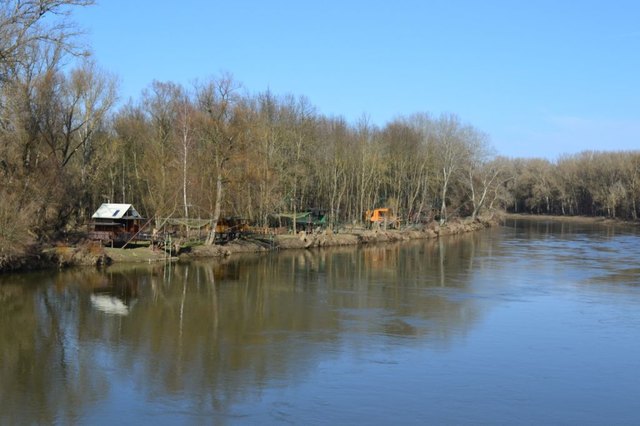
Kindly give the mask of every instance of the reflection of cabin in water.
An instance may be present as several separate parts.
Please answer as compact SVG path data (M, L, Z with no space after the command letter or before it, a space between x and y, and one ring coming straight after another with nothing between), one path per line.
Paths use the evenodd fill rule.
M138 299L138 280L126 274L109 274L108 278L94 286L90 299L92 306L98 310L110 315L120 315L124 316L128 315Z
M88 236L92 239L107 242L127 242L139 232L142 226L143 218L135 209L131 204L125 204L103 203L92 216L93 222L93 229Z

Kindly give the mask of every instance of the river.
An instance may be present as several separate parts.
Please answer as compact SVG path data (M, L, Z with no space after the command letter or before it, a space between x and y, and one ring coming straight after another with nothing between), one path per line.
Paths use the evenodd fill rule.
M396 244L273 253L186 264L113 266L103 271L79 269L0 276L0 424L332 424L617 424L640 424L640 236L636 228L543 221L510 220L502 227L460 236Z

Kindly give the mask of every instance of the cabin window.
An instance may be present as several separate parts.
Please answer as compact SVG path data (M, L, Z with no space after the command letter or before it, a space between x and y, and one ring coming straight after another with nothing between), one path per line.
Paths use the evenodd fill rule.
M120 210L119 209L115 211L112 216L115 217L117 216Z

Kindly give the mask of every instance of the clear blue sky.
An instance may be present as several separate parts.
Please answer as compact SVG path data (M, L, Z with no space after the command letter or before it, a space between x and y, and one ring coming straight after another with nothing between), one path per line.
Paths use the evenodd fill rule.
M396 117L417 112L452 113L488 134L498 154L514 157L544 157L555 160L560 154L588 150L621 150L640 149L640 1L487 1L327 0L322 1L286 0L181 0L98 0L98 5L75 12L74 20L87 31L87 40L99 65L120 78L121 97L138 99L142 90L155 80L189 84L228 71L250 94L268 89L277 94L305 95L321 114L343 116L353 123L365 114L379 127Z

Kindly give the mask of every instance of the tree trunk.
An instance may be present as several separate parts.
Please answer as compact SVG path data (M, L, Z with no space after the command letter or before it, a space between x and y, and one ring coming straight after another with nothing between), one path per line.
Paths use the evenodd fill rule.
M188 154L188 132L185 125L183 129L183 161L182 168L183 180L182 184L183 194L184 216L186 220L189 218L188 203L187 188ZM188 219L185 226L187 238L189 238L190 229Z
M221 173L218 173L216 183L216 196L214 210L214 214L211 221L211 229L207 239L205 243L207 245L213 245L215 242L216 228L220 215L221 207L223 192L222 177Z
M442 196L440 214L440 223L443 224L446 222L446 196L448 184L448 179L447 170L443 168L443 178L444 178L441 195Z
M184 212L185 218L189 217L188 207L187 186L187 168L188 162L187 158L188 152L187 140L187 136L185 133L183 141L183 168L182 172L183 176L183 196ZM188 233L188 227L187 230Z

